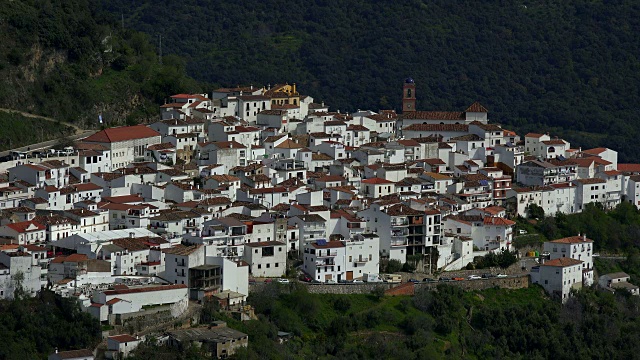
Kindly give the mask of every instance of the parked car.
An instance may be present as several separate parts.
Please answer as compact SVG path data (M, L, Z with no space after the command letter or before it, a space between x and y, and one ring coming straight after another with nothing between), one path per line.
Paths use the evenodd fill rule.
M359 279L355 279L351 282L356 283L365 283L361 280Z
M424 277L423 282L437 282L437 280L435 279L429 278L425 278Z
M300 276L300 281L309 282L313 279L307 275L304 275L304 274Z
M505 278L509 276L505 274L504 274L499 274L495 276L498 278Z
M256 280L254 279L249 279L248 282L250 285L256 284Z
M271 283L273 280L270 278L268 278L264 280L264 283Z
M412 278L408 280L408 282L415 283L419 283L420 281L416 279Z
M441 277L440 276L439 281L444 282L452 281L451 280L451 278L445 277Z
M454 277L453 280L456 281L461 281L466 280L462 277Z
M329 284L336 284L336 281L334 280L328 280L324 283Z
M323 284L318 280L312 279L314 280L311 280L310 284Z
M279 283L286 284L290 283L289 279L283 278L278 278L277 281Z
M482 277L477 275L470 275L469 277L468 275L468 280L477 280L482 279Z

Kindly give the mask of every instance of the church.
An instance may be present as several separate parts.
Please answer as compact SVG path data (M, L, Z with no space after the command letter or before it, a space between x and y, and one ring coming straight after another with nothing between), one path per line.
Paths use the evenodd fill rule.
M411 78L406 78L403 87L402 110L402 126L404 127L416 124L443 125L462 124L467 125L475 121L485 124L489 121L487 115L488 110L477 101L472 104L464 111L417 111L416 106L416 86L415 81Z

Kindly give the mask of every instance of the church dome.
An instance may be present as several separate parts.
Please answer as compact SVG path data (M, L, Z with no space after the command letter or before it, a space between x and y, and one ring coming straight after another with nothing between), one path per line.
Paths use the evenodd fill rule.
M409 77L405 79L405 83L409 84L413 84L414 82L414 80L410 77Z

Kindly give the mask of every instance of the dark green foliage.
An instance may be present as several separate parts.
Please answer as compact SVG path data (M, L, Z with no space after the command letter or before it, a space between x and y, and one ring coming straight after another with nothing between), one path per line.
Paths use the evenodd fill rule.
M296 82L300 90L343 111L365 108L400 108L401 88L404 77L412 76L417 83L418 110L463 110L475 100L481 101L491 112L490 119L522 131L549 131L583 147L605 146L620 150L622 162L638 159L635 140L640 136L640 118L637 105L640 62L636 52L640 45L640 8L636 1L512 1L508 2L446 1L371 1L268 2L253 0L218 2L214 5L201 1L102 0L103 7L112 13L114 23L124 14L125 26L146 32L155 38L162 33L164 52L186 56L188 73L199 79L222 85L290 83Z
M59 120L74 122L86 127L98 127L97 118L100 113L108 125L130 124L157 117L159 104L168 96L174 93L190 91L201 91L202 87L185 75L185 61L174 55L165 56L160 65L157 49L148 35L128 29L122 29L91 2L86 0L12 0L10 6L0 6L0 75L4 80L0 85L0 107L20 110L52 117ZM13 138L18 142L32 139L22 132Z
M77 349L95 346L99 340L100 334L100 323L87 313L82 312L79 307L73 300L59 297L50 292L43 291L37 298L25 298L13 301L0 300L0 312L2 316L0 322L0 334L3 340L3 346L0 346L0 359L44 359L58 347L61 350Z
M518 252L514 250L514 251L503 250L499 253L491 252L484 256L476 259L475 264L475 269L482 269L494 267L500 267L504 269L507 268L517 262L517 256Z
M58 123L35 118L31 118L25 117L17 113L8 113L0 111L0 149L5 149L21 147L31 144L49 140L68 135L73 133L73 129L67 126Z
M378 299L368 295L333 295L309 294L301 287L279 287L274 285L252 294L249 302L262 309L269 302L275 310L268 314L261 313L258 320L239 322L214 311L214 317L227 321L228 325L249 334L249 348L240 350L234 357L238 359L444 359L547 359L602 358L623 359L634 358L640 349L640 344L636 340L640 335L640 298L584 289L565 305L548 300L540 287L516 290L491 289L478 292L465 292L454 286L439 285L436 291L418 290L414 297L386 297ZM136 352L134 359L142 360L177 359L205 359L194 348L182 353L148 344ZM291 331L291 326L296 328L289 340L279 344L277 331ZM277 314L283 308L289 309L287 321L295 325L277 324L284 319ZM350 303L348 309L343 303Z
M393 273L401 271L403 266L401 262L399 260L395 259L389 259L387 265L385 273Z
M531 204L527 206L527 213L529 218L536 219L540 219L544 218L544 212L543 208L535 204Z
M537 229L546 239L553 239L584 234L589 238L594 240L594 245L597 250L617 253L630 251L632 249L640 247L640 211L632 204L625 201L609 212L604 211L600 205L592 203L587 204L581 213L567 215L559 213L552 217L547 217L538 222Z

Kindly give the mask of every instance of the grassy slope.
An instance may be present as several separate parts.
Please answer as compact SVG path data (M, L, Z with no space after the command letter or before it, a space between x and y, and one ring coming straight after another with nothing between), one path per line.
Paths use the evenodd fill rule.
M10 148L14 148L40 142L59 138L74 133L73 128L58 123L35 118L30 118L14 113L10 113L0 112L0 150L5 150Z

